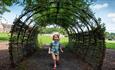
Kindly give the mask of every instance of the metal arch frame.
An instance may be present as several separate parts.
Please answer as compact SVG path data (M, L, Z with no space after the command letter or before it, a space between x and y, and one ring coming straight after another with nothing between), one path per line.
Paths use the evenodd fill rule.
M35 15L41 11L46 11L48 12L49 10L49 9L47 6L43 8L45 9L40 9L39 10L40 6L36 6L38 7L35 7L26 11L19 16L19 18L18 18L14 21L14 25L12 27L11 34L9 51L10 53L10 57L12 65L18 64L22 58L28 54L28 53L32 53L34 51L30 49L35 49L35 47L29 47L29 49L27 49L28 44L30 44L30 46L35 46L35 42L34 40L36 36L38 33L37 28L41 25L37 24L34 24L31 28L30 25L35 20L36 20L41 17L41 16L38 16L36 19L29 21L31 17ZM81 22L74 21L68 16L64 17L64 22L62 23L67 23L67 22L68 21L73 21L71 24L69 24L69 27L62 26L65 24L59 24L59 26L63 27L67 32L69 36L69 39L71 39L71 43L72 42L74 46L78 45L75 50L79 49L78 50L77 53L80 54L84 54L84 55L80 57L85 58L88 54L89 53L85 53L91 48L87 46L90 46L92 39L91 39L92 38L97 41L98 39L98 38L93 35L98 35L94 33L96 28L101 25L97 22L97 20L94 16L91 11L89 9L88 11L92 13L88 13L86 10L81 9L78 7L70 3L65 3L63 4L72 5L72 6L75 10L76 8L79 9L80 12L75 11L68 8L60 7L61 8L65 10L68 10L68 13L73 15L74 17L75 18L79 20ZM17 53L22 56L14 57L15 56L14 51L13 51L16 46L20 52L23 48L25 53L21 52L23 53ZM57 9L57 12L50 12L52 13L56 13L56 18L55 16L56 21L54 22L56 25L57 21L57 20L61 20L57 18L57 14L59 14L59 5L55 7L51 7L49 8L53 8ZM80 22L85 25L85 28L86 26L88 32L83 31L83 30L80 25L79 22L80 24ZM85 37L87 37L85 34L89 35L88 36L88 43L87 44L89 45L86 45L85 44ZM86 14L88 18L84 18L81 14L80 16L81 13ZM85 52L81 52L81 47L84 51L85 47L86 46L87 47L87 50L85 50ZM21 21L21 18L22 20L24 16L28 15L24 21ZM99 67L97 66L92 64L92 62L89 62L89 64L90 64L94 67ZM102 64L102 59L100 56L100 59L101 63L100 61L98 64ZM43 15L43 14L41 15L47 17L48 15L49 14L50 16L50 13L47 14ZM98 26L93 26L89 23L94 23L96 25ZM105 46L102 46L103 50L103 52L105 51L103 47ZM15 59L17 58L20 57L20 59L16 60ZM23 46L20 49L19 45ZM56 2L50 2L52 3L48 3L51 4ZM25 24L28 22L28 25ZM101 40L104 42L104 39ZM30 31L29 33L28 35L28 31ZM31 50L31 52L29 51L27 50ZM70 19L71 20L69 20L66 19ZM19 38L23 37L22 38L22 39ZM73 42L76 41L76 43ZM96 41L96 46L97 44L97 43ZM104 54L101 55L104 56ZM60 14L63 15L65 14ZM91 19L92 21L89 20ZM87 59L86 61L88 62ZM63 21L62 19L61 21ZM91 35L91 37L90 39L90 37ZM15 38L16 36L16 40ZM65 21L66 20L67 20L67 21ZM79 36L80 35L82 36Z

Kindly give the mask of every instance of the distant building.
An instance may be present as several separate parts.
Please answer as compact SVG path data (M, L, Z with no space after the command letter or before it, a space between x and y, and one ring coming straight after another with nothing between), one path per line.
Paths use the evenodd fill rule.
M0 24L0 32L3 32L3 27L1 23Z
M10 32L11 28L12 25L10 24L0 22L0 32Z

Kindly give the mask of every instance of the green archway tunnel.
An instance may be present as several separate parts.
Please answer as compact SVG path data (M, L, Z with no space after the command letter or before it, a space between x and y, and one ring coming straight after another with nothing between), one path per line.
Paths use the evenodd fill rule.
M70 46L68 47L70 51L77 55L91 65L94 69L95 70L100 70L103 63L103 60L105 52L105 46L104 31L104 27L103 29L100 23L95 17L88 6L84 5L81 3L76 3L69 0L70 1L61 0L63 1L57 0L50 0L52 1L41 2L40 5L36 4L33 6L28 7L30 8L25 8L22 14L17 18L15 20L12 27L11 32L10 45L9 49L10 57L12 65L15 65L19 63L25 57L29 54L34 52L37 47L36 46L36 42L37 36L39 33L39 28L49 25L55 24L63 28L64 28L68 35L69 39L69 44ZM83 3L85 3L84 1ZM42 3L42 7L41 5Z

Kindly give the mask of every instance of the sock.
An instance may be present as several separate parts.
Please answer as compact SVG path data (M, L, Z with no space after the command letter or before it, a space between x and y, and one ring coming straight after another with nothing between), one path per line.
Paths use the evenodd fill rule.
M56 60L56 64L59 65L60 63L59 59L57 62Z
M56 61L54 61L54 67L56 67Z

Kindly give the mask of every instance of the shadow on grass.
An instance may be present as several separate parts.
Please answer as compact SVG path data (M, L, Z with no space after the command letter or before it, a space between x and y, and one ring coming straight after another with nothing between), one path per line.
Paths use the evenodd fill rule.
M0 41L9 41L9 37L0 37Z

